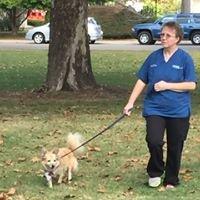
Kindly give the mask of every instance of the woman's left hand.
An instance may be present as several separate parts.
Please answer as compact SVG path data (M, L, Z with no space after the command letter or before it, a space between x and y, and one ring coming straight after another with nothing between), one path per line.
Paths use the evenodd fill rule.
M160 81L154 84L154 90L158 92L161 91L163 91L169 88L167 87L168 85L168 83L164 81Z

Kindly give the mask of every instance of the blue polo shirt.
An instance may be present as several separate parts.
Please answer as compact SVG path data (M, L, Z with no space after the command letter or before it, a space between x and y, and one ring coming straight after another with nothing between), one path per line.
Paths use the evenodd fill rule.
M138 78L148 85L147 86L146 95L144 101L143 116L156 115L168 117L177 118L188 117L191 112L191 99L189 91L179 92L168 90L156 92L154 89L154 84L162 80L167 82L176 83L188 81L195 82L197 81L196 78L193 60L190 55L183 50L179 49L175 52L167 62L165 62L163 52L163 48L153 52L153 53L149 55L140 69L138 73Z

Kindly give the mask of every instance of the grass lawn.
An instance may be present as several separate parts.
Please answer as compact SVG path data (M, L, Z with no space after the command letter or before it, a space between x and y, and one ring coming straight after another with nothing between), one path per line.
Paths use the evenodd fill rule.
M137 103L131 117L125 119L86 146L85 157L79 160L79 171L75 174L71 184L54 185L53 189L48 188L43 177L42 167L40 163L40 153L43 145L48 149L65 146L65 138L69 132L80 132L87 140L114 121L121 112L129 96L135 77L135 73L149 52L92 52L93 71L99 84L109 86L106 90L101 89L76 93L65 92L45 94L37 94L30 91L41 86L45 79L47 60L47 51L0 51L0 191L1 195L6 194L10 191L10 197L14 200L64 200L68 199L85 200L111 200L170 199L183 199L192 200L199 199L200 189L200 156L199 152L200 146L200 88L193 92L193 114L191 118L191 128L185 145L180 176L182 184L173 191L166 191L161 187L157 189L151 189L146 186L147 175L146 166L148 159L148 153L145 141L145 123L141 115L142 107L141 98ZM196 63L198 75L200 74L200 53L195 51L191 53Z

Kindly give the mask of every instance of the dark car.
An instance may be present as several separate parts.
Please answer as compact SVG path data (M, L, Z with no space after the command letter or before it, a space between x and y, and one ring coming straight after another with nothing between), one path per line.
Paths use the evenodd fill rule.
M137 40L138 38L139 43L143 45L148 44L154 44L157 40L161 40L160 39L161 28L163 24L169 21L174 21L178 22L181 26L183 30L184 34L184 40L189 40L195 45L200 45L200 13L180 13L182 14L167 15L157 20L153 23L149 23L137 24L133 26L132 31L133 35Z

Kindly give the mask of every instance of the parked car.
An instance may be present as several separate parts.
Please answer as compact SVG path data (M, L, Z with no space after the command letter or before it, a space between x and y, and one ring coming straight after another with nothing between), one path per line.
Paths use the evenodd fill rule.
M181 14L167 15L157 20L153 23L150 23L136 24L132 29L133 36L137 39L139 43L143 45L148 44L153 44L158 40L160 40L160 36L161 30L162 25L168 21L174 21L178 22L181 26L183 30L184 34L184 40L189 40L195 45L200 45L200 13L183 13Z
M29 30L26 34L25 39L29 40L33 40L36 44L40 44L45 42L49 42L50 38L50 23L47 23L47 24L40 26L34 28ZM92 17L88 17L88 32L89 42L93 44L94 44L96 40L99 40L103 38L103 32L100 25L97 24L96 20Z

